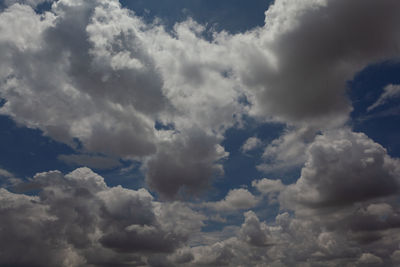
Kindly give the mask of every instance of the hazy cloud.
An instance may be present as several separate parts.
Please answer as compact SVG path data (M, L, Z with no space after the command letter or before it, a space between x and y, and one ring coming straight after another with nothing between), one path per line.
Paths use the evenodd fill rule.
M391 85L387 85L384 89L384 91L376 102L375 102L370 106L367 109L367 111L370 111L378 107L379 106L383 105L392 98L395 98L400 97L400 85L396 85L390 84Z

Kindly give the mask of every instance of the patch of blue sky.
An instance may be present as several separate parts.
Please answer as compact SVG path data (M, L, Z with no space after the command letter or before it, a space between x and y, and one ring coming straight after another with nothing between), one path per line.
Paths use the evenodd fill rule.
M73 153L73 149L66 145L55 141L49 137L43 136L43 133L39 130L29 128L17 125L13 120L6 116L0 116L0 166L20 178L32 177L35 173L51 170L59 170L63 172L71 171L73 168L59 161L56 157L60 154L68 154Z
M138 15L149 21L153 21L155 17L161 19L167 28L171 29L175 23L183 21L190 17L199 23L206 25L208 29L214 29L218 31L224 30L232 33L243 32L251 29L255 27L264 25L264 12L273 1L263 0L254 0L250 1L236 0L173 0L169 1L149 0L138 0L134 1L126 0L120 0L121 5L132 10Z
M256 166L261 163L260 157L263 153L265 146L261 146L249 152L244 153L241 148L249 137L257 137L265 144L267 144L281 135L285 127L283 124L277 123L271 123L259 124L254 119L246 118L244 127L240 128L235 127L228 130L225 135L225 139L222 143L222 145L229 154L229 157L223 162L225 173L224 178L217 180L215 184L220 194L226 195L229 190L233 188L247 187L251 189L251 181L265 177L265 174L259 171Z
M377 101L384 91L385 86L392 84L400 84L400 62L391 61L380 63L369 66L357 74L352 81L348 83L349 91L349 95L353 105L354 110L351 114L351 120L352 128L357 132L364 132L364 133L387 149L389 154L394 157L400 157L400 98L389 99L386 103L369 111L367 109Z
M52 2L50 1L46 2L44 2L35 7L35 12L41 14L47 11L51 10Z
M58 170L64 173L70 172L80 166L67 164L57 158L61 155L79 155L79 147L77 151L65 144L56 141L44 135L42 131L17 125L12 119L7 116L0 116L0 167L12 173L17 177L21 179L26 179L32 177L37 173L52 170ZM121 164L118 168L113 168L106 170L91 168L96 172L104 177L106 182L110 186L114 186L121 185L127 188L137 189L144 186L144 175L139 171L140 164L135 162L120 160Z

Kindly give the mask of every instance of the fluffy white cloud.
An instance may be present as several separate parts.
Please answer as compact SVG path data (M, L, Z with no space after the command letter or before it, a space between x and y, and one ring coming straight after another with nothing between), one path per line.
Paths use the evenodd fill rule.
M304 167L301 172L301 176L294 185L290 185L282 195L283 199L289 199L298 205L303 205L311 207L322 207L348 205L360 201L392 195L399 192L399 181L400 177L399 160L391 158L383 147L370 139L365 135L361 133L354 133L347 129L339 130L329 131L322 135L317 136L315 140L309 147L307 153L307 160Z
M0 112L29 127L41 129L46 135L75 147L77 138L82 145L83 152L101 153L115 157L135 158L147 162L148 180L152 188L169 197L173 197L185 187L194 192L206 188L217 172L221 172L221 166L215 163L226 155L219 145L223 138L223 132L239 121L244 107L237 101L240 91L229 76L224 76L228 71L225 63L219 63L216 59L221 57L224 48L200 38L202 27L191 20L175 26L176 38L165 31L161 25L147 25L127 9L122 9L118 1L70 1L62 0L53 4L51 11L39 16L28 6L16 4L0 13L2 25L0 41L2 62L0 66L1 95L6 101ZM171 173L169 178L177 176L174 181L170 181L172 190L158 185L162 182L159 173ZM82 164L92 163L84 156L67 159ZM174 130L156 129L154 125L159 123L172 126ZM169 163L167 172L164 157L175 162L182 158L187 160L179 164ZM195 147L205 147L208 152L198 154ZM19 16L24 20L14 20Z
M260 180L256 180L252 182L252 186L254 187L260 192L264 194L279 192L283 191L285 188L285 184L284 186L281 180L273 180L266 178L264 178Z
M198 136L207 136L204 146L212 150L222 141L225 130L241 123L242 114L256 115L262 120L275 119L294 124L319 126L342 124L351 108L345 96L345 82L368 63L386 59L395 53L394 44L400 40L395 27L399 19L399 5L391 0L379 1L355 1L350 4L345 1L298 1L278 0L266 12L265 25L245 33L232 35L225 32L215 33L211 41L203 38L204 27L191 20L176 24L172 32L167 32L160 23L146 24L132 12L122 8L117 0L68 1L61 0L53 3L51 11L41 15L37 14L28 5L14 4L0 13L1 29L0 77L1 95L6 101L0 112L29 127L38 128L51 137L75 147L77 138L82 143L84 152L102 153L116 157L134 158L147 161L148 179L153 189L164 191L158 176L166 170L163 158L193 158L194 151L187 149L185 154L169 149L177 144L198 142ZM173 197L184 188L204 188L210 182L217 167L216 163L225 154L215 151L206 158L199 156L194 164L206 173L197 175L190 165L167 164L172 177L183 171L197 179L179 176L163 194ZM287 162L301 162L304 145L289 140L300 140L288 134L267 147L265 157L276 160L270 165L260 165L260 169L283 168ZM156 122L173 127L169 130L155 128ZM248 99L249 106L239 99Z
M255 207L259 203L259 199L246 189L241 188L237 189L230 190L224 199L216 202L209 202L204 204L205 207L208 207L221 212L228 211L234 211L248 209Z

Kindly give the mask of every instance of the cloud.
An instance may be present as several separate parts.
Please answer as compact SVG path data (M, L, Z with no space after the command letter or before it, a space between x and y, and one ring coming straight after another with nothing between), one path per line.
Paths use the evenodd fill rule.
M0 177L10 178L14 176L13 174L6 170L2 169L0 169Z
M246 34L231 36L225 45L236 52L236 63L234 68L240 79L250 91L253 106L250 113L278 118L295 124L304 122L308 124L327 125L341 124L352 109L346 95L346 82L368 64L396 57L398 53L399 34L396 29L399 22L399 4L393 0L378 1L352 1L350 5L347 1L294 1L280 0L273 3L266 12L265 25Z
M399 189L399 180L400 174L398 166L400 160L391 158L383 147L370 139L365 135L361 133L354 133L347 129L328 132L322 135L317 136L315 140L309 147L307 153L307 160L301 172L301 176L295 184L288 187L286 191L281 196L302 205L310 207L322 207L348 205L360 201L377 198L384 196L389 196L398 193Z
M309 144L314 138L316 134L316 129L309 127L303 127L305 126L293 129L289 129L283 134L278 138L272 141L265 149L263 155L264 163L259 164L257 167L258 170L265 172L270 172L285 171L290 170L296 167L303 165L305 161L305 152Z
M145 166L147 169L146 181L150 188L159 192L161 196L169 199L186 195L196 194L203 189L209 188L211 179L224 173L222 166L218 161L223 159L228 156L223 147L218 144L218 140L213 136L206 135L193 130L187 135L181 134L172 140L159 144L158 150L155 156L149 159Z
M147 175L151 188L171 197L186 187L191 192L202 190L210 184L215 173L220 173L222 169L218 162L225 154L219 144L223 139L223 132L239 121L244 108L238 101L240 94L238 87L228 73L230 69L227 63L216 60L225 54L224 48L201 38L202 26L190 20L176 25L174 35L167 33L160 24L147 25L131 11L121 8L119 1L71 1L61 0L53 4L51 11L38 15L27 5L14 5L2 12L0 18L3 26L0 41L1 50L0 59L1 96L7 102L0 108L0 113L9 116L22 125L41 129L45 135L76 148L76 139L81 143L83 153L99 153L115 158L133 159L148 162ZM170 178L175 177L169 188L160 186L160 173L171 173ZM204 147L209 151L202 156L187 146ZM157 123L173 126L173 130L155 129ZM167 157L170 161L167 172L163 160ZM177 157L187 161L177 164ZM25 20L14 20L18 16Z
M222 140L227 129L242 124L243 115L254 116L262 121L274 119L301 127L323 128L344 123L351 108L345 94L345 82L369 63L387 59L396 54L396 44L399 40L396 26L399 19L398 4L390 0L380 1L355 1L350 4L345 1L276 1L266 12L265 25L241 34L230 34L226 32L214 32L211 41L203 38L205 27L190 19L176 24L169 33L157 22L148 24L127 9L121 8L119 0L73 1L61 0L53 3L51 11L37 15L30 6L19 4L12 5L1 13L0 20L2 25L0 41L0 65L1 96L6 102L0 109L0 113L9 116L22 125L42 130L45 135L76 148L75 140L79 140L85 153L98 153L117 158L135 159L147 163L147 180L151 188L170 198L186 188L193 192L206 188L220 169L218 162L223 156L216 149ZM262 164L258 168L265 170L286 168L291 156L300 165L303 145L289 142L292 138L289 133L267 148L265 156L274 160L270 165ZM203 146L210 150L209 157L190 155L194 151L186 148L202 139ZM173 126L172 130L156 129L156 123ZM191 158L190 162L177 164L177 159ZM169 187L160 181L173 178ZM165 171L169 178L161 179L159 175ZM173 146L185 148L178 152ZM164 158L172 162L164 164Z
M379 98L379 99L366 109L368 110L366 111L370 111L382 105L383 105L388 101L393 98L396 98L400 96L400 85L396 85L390 84L391 85L387 85L384 89L384 91Z
M30 182L32 187L40 191L39 196L30 196L12 193L4 189L0 190L0 212L3 218L0 230L2 235L0 261L1 265L36 266L47 266L58 265L65 266L121 264L132 264L136 259L147 260L142 252L155 254L159 253L172 252L186 240L189 234L199 231L204 217L188 208L184 204L155 202L149 192L145 189L133 190L123 188L119 186L111 188L106 185L102 177L94 173L89 168L79 168L71 173L64 175L57 171L46 172L37 174ZM20 250L26 251L24 257L20 257ZM176 218L180 218L178 224L174 223Z
M271 193L280 192L284 190L285 189L285 185L282 184L281 180L273 180L266 178L264 178L260 180L256 180L252 181L252 186L256 188L257 190L263 194L267 194Z
M249 209L255 207L259 203L259 199L246 189L240 188L242 189L236 189L230 190L224 199L216 202L210 202L204 203L204 207L208 207L220 212L229 212L233 211Z
M245 220L241 227L240 232L241 235L244 240L248 243L255 246L267 246L268 244L268 236L267 238L268 232L268 228L266 224L265 223L261 223L255 213L251 211L247 211L249 212L244 213Z
M154 190L162 200L194 198L201 203L197 206L212 208L212 214L202 214L186 203L157 201L147 189L134 190L121 187L108 187L103 178L85 167L66 175L58 171L43 172L13 189L40 192L36 196L0 189L0 213L2 220L0 230L0 265L37 266L109 266L122 265L141 266L323 266L370 265L396 266L398 259L400 212L398 201L400 172L399 159L391 157L384 148L365 135L342 127L352 109L346 94L346 82L368 64L398 56L400 3L392 0L336 0L276 0L266 13L265 25L243 33L212 32L211 40L204 39L205 27L190 19L177 24L169 32L157 21L148 24L114 0L60 0L52 4L51 11L39 14L23 1L4 8L0 15L0 96L5 102L0 111L22 125L39 129L52 138L67 144L85 154L77 156L59 156L70 163L79 161L91 166L118 164L84 156L101 154L110 159L132 159L141 161L149 190ZM223 174L223 160L229 155L221 145L227 129L240 126L247 115L258 122L279 121L287 124L289 130L266 147L259 170L270 171L302 167L300 178L292 185L283 185L280 180L260 179L251 184L263 195L272 196L279 206L274 220L273 209L264 214L256 209L269 203L245 189L233 189L219 202L201 202L197 197L201 191L210 187L214 178ZM220 219L222 213L245 210L243 224ZM213 217L225 225L221 231L201 232L206 220ZM376 108L398 92L390 86L370 109ZM257 147L261 143L254 138L245 143L244 151Z
M255 149L259 147L262 143L262 142L259 138L255 137L250 137L250 138L246 140L244 144L243 144L241 148L243 152L247 152Z
M3 5L5 5L7 7L12 6L12 5L17 3L20 4L28 5L34 8L35 7L39 5L39 4L46 3L46 2L49 3L53 2L53 0L4 0L2 4Z
M362 254L359 260L359 264L362 266L381 266L383 263L382 259L378 257L373 254L369 253L365 253L363 254Z

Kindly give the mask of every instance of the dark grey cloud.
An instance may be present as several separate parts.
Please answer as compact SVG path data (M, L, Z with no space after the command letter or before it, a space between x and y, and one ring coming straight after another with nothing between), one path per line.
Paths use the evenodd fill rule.
M147 171L146 181L150 188L160 193L162 197L169 198L173 198L180 194L188 196L197 193L201 189L209 188L211 178L223 174L222 164L216 162L228 155L219 144L219 140L212 136L201 134L194 130L190 132L188 136L179 136L172 142L161 143L155 156L148 161L146 165Z
M146 262L148 258L144 255L172 252L186 240L189 234L199 231L204 217L182 204L174 203L162 203L156 202L146 189L132 190L119 187L110 188L104 183L104 179L87 168L80 168L69 174L64 175L57 171L37 174L30 182L32 189L39 190L39 196L30 196L12 193L2 188L0 194L0 212L3 219L1 223L0 231L2 237L0 259L0 265L43 266L95 266L124 264L130 266L135 266L134 261ZM179 223L174 223L175 218L179 218ZM23 258L20 251L24 251Z
M276 1L266 12L265 26L255 30L247 36L233 36L232 41L242 53L245 64L237 64L237 68L245 85L255 94L253 101L255 105L254 112L268 116L276 117L296 123L303 121L325 125L338 123L346 117L351 108L350 104L346 96L346 81L368 64L397 57L399 50L399 36L398 29L400 8L398 1L391 0L379 1L371 0L365 1L359 0L350 2L341 0L339 1ZM247 40L245 48L242 44L243 40Z

